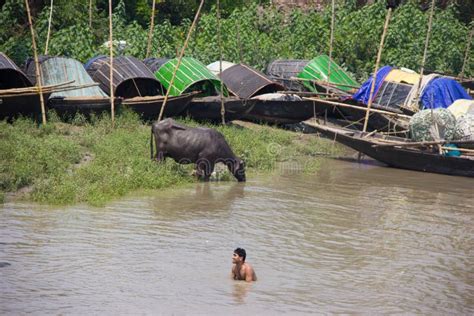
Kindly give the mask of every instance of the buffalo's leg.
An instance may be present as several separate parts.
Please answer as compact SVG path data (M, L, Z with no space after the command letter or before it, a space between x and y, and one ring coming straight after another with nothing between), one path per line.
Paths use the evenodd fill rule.
M165 162L166 157L165 156L163 152L161 151L157 151L155 157L155 161L158 162Z
M205 181L209 181L211 175L214 169L214 163L206 159L201 159L196 162L196 174L198 177L198 179Z

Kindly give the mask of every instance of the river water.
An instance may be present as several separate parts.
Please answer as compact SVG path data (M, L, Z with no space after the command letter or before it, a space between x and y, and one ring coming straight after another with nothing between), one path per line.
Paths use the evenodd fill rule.
M168 314L184 315L207 314L231 315L252 314L377 313L474 314L474 234L474 179L420 173L336 160L324 160L321 171L312 175L283 171L271 176L259 175L249 177L248 182L197 183L181 189L158 192L151 195L128 197L100 208L82 206L50 208L43 206L13 202L0 206L0 314ZM259 281L250 284L230 279L232 252L237 246L247 249L247 261L254 266Z

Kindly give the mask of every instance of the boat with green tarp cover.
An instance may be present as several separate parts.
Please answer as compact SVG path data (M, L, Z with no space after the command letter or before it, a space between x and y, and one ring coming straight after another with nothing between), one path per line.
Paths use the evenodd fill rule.
M271 79L279 82L285 85L286 89L293 91L307 91L316 92L321 91L325 92L327 88L333 93L347 95L352 93L353 89L357 89L360 85L336 63L332 60L330 64L328 55L321 55L311 60L283 59L274 60L267 66L266 73ZM329 70L329 63L331 66Z
M361 85L356 81L337 64L326 55L321 55L308 62L308 63L297 76L298 78L302 79L304 85L311 91L317 91L317 85L323 85L328 82L330 86L336 89L351 94L355 88L356 90Z
M221 88L221 80L209 70L206 66L196 59L189 57L183 57L175 76L172 87L170 84L174 71L178 63L178 58L172 59L165 63L154 73L156 77L167 90L169 90L169 95L174 96L178 96L185 92L200 91L200 96L208 96L217 94Z

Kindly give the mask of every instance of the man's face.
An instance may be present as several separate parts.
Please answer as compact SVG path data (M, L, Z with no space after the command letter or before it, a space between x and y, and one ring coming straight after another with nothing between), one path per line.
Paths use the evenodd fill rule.
M243 258L238 255L239 254L233 253L233 255L232 260L234 264L241 263L243 259Z

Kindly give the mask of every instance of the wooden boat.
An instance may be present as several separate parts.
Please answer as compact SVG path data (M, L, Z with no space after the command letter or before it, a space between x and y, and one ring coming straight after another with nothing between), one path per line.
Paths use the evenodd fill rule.
M392 136L388 136L377 133L370 133L326 126L312 122L304 122L314 128L320 133L329 138L347 146L387 165L391 167L419 171L459 176L474 177L474 156L465 154L457 157L440 154L437 145L443 145L439 142L426 142L418 143L403 138ZM465 142L449 142L456 144L461 144ZM461 148L460 151L472 152ZM430 145L436 145L435 149Z
M77 88L53 93L47 101L48 108L53 109L63 118L70 118L79 113L88 116L92 114L98 114L111 111L110 97L98 87L86 71L80 62L71 58L46 56L41 56L39 59L41 67L42 80L44 85L52 85L72 81ZM25 66L27 75L32 82L36 82L35 69L34 61L30 58ZM115 98L114 105L118 111L121 104L121 98Z
M318 113L322 109L315 109L316 103L312 101L294 97L293 94L281 94L276 95L275 93L286 90L283 85L270 79L262 73L243 64L237 64L222 71L221 78L230 92L241 99L249 99L256 100L254 108L242 117L247 120L262 122L273 124L288 124L300 122L314 116L316 110ZM324 105L324 110L328 107ZM275 98L271 95L275 94Z
M139 114L144 119L157 119L164 102L165 88L155 77L149 68L141 61L133 57L120 56L114 59L113 65L114 69L114 74L112 86L114 90L114 96L123 98L122 107L128 107ZM102 90L109 95L110 92L110 82L109 78L110 70L110 59L105 56L98 56L88 61L85 66L86 69L94 81L98 82ZM178 97L170 96L167 101L166 107L163 114L168 117L177 116L185 110L194 94L188 94Z
M0 52L0 120L6 119L11 120L20 116L31 117L37 119L41 117L41 107L39 94L36 92L33 84L18 66L7 56L3 53ZM51 93L50 91L43 93L44 100L47 100Z

